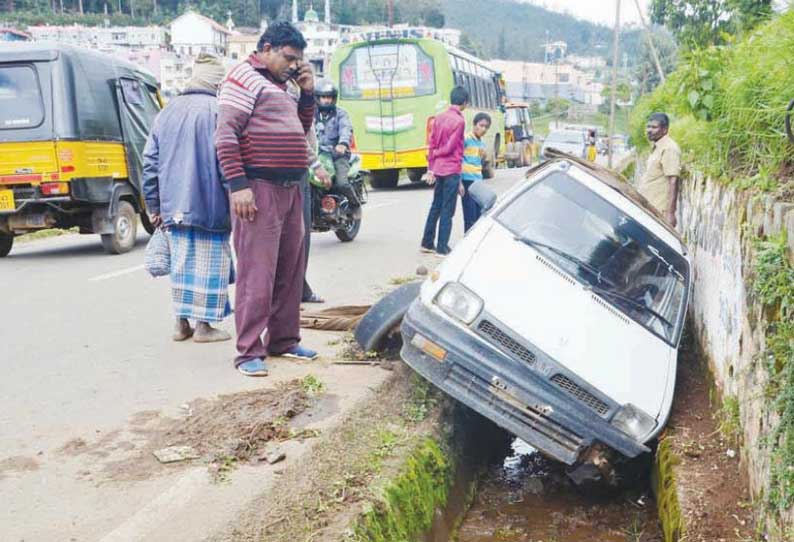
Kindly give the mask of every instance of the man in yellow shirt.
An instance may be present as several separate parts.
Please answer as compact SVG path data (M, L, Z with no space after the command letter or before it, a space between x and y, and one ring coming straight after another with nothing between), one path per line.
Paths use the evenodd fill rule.
M648 119L646 126L646 131L648 139L653 142L652 151L648 159L645 171L637 187L639 192L655 207L660 211L672 227L677 226L676 215L677 203L681 170L681 152L679 146L668 136L669 124L669 117L663 113L653 113Z

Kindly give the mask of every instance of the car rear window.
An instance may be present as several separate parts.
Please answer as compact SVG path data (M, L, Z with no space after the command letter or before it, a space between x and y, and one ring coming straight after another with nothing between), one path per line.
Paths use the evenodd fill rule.
M44 109L40 86L36 72L31 66L0 66L0 129L4 130L36 127L40 125L44 118Z

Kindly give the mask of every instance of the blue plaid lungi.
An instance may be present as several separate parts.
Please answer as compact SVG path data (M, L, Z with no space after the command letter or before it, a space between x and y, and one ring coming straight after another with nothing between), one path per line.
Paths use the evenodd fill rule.
M232 312L228 293L228 285L234 282L234 271L229 233L212 232L190 227L177 226L167 229L171 252L171 270L170 275L174 308L177 317L206 322L217 322L222 320Z

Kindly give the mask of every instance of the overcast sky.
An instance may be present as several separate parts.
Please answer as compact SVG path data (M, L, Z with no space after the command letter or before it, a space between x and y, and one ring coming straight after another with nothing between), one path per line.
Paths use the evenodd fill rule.
M615 12L615 0L523 0L533 4L545 7L552 10L567 13L577 17L610 26L614 24ZM639 24L639 20L635 0L622 0L621 13L621 24L633 22ZM640 7L642 8L647 20L647 7L651 0L639 0Z
M577 17L610 26L614 25L615 13L615 0L523 0L523 1L542 6L552 10L567 13ZM632 23L640 24L635 0L621 0L621 24ZM794 0L774 0L775 9L781 10L790 4L794 4ZM639 0L639 4L648 22L647 10L651 0Z

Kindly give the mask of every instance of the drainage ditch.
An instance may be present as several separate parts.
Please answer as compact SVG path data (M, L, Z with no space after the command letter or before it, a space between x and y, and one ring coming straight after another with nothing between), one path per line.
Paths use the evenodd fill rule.
M576 487L565 474L564 466L546 458L517 438L512 443L505 457L488 468L479 482L475 497L454 537L448 538L449 542L658 542L663 539L650 486L647 482L617 493L606 494Z

